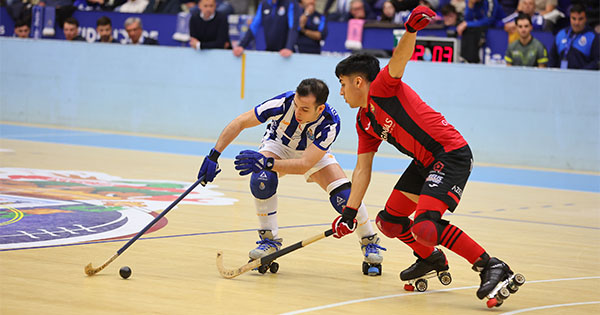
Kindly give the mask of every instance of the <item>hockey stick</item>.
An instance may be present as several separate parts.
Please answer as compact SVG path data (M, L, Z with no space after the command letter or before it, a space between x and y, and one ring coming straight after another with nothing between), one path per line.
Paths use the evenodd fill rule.
M174 207L184 198L192 191L204 180L204 176L200 178L193 184L173 202L147 225L137 234L122 247L110 258L103 264L100 267L94 268L91 263L85 266L84 271L87 276L92 276L101 271L113 261L121 254L130 246L149 229L161 219Z
M333 230L329 229L319 234L296 243L258 259L253 260L246 264L236 269L228 269L223 266L223 254L221 250L217 252L216 264L220 274L225 278L230 279L238 276L241 274L253 269L257 268L262 265L265 265L273 261L277 258L322 239L327 237L333 234Z

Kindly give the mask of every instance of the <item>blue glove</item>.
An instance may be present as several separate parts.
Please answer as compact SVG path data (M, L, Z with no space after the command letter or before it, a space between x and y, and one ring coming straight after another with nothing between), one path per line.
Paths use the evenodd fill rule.
M210 152L209 155L205 157L198 174L198 179L204 176L204 180L200 182L203 187L209 182L212 182L218 173L219 174L221 171L217 161L221 153L213 148Z
M235 169L241 171L238 173L242 176L247 175L253 172L257 173L263 170L272 170L274 163L274 159L271 157L266 157L262 154L258 152L251 150L244 150L239 153L236 157L235 164Z

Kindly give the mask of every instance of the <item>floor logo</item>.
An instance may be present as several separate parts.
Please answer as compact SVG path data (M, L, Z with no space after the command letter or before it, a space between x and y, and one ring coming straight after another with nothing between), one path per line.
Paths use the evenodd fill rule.
M9 249L67 244L89 241L124 237L136 234L185 191L192 184L183 182L123 179L103 173L72 171L61 171L13 168L0 168L0 249ZM210 185L204 188L199 186L184 199L179 204L210 205L231 205L237 200L224 197L222 193L210 190ZM160 229L168 223L164 217L150 231Z

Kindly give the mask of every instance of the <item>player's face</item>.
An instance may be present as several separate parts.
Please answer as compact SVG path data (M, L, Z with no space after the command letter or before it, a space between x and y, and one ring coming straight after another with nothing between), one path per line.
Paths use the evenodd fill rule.
M77 35L78 29L77 31L77 26L74 24L64 23L63 29L64 35L66 40L73 40Z
M520 37L520 38L524 39L528 38L531 33L532 29L532 27L528 20L524 19L521 19L517 21L517 30Z
M142 35L142 28L138 22L135 22L125 27L128 34L128 35L133 43L138 43Z
M101 25L97 26L97 31L100 36L100 40L103 42L108 42L111 40L112 26L110 25Z
M576 33L578 33L584 30L587 21L585 12L572 12L570 15L570 22L572 30Z
M314 95L310 94L306 96L300 96L296 93L294 100L295 117L298 122L302 124L312 122L318 119L318 118L326 106L324 104L318 105L316 103L316 98Z
M361 80L362 78L358 76L347 76L343 75L339 77L339 81L341 85L340 95L344 97L345 102L352 108L362 107L363 103L366 105L366 101L362 98L364 98L360 89L358 80Z
M24 26L17 27L14 31L17 37L22 38L28 38L30 33L30 29L28 25L22 25Z

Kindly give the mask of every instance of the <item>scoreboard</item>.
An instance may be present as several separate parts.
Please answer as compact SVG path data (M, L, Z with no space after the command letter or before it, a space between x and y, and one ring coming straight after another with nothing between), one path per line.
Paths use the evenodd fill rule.
M417 36L416 41L415 49L411 60L417 60L435 62L449 62L447 63L457 62L459 57L460 43L456 38L439 37L429 36ZM394 30L395 43L394 47L395 47L400 37L404 34L405 30Z

